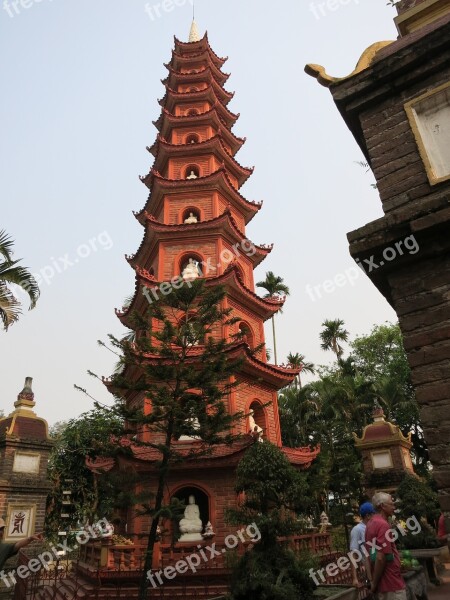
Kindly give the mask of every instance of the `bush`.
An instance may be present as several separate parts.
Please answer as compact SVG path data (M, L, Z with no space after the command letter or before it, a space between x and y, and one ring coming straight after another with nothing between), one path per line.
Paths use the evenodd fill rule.
M311 600L316 586L308 575L308 559L298 556L288 549L279 546L272 548L270 552L266 547L263 552L257 545L252 551L246 552L233 572L231 591L232 600Z

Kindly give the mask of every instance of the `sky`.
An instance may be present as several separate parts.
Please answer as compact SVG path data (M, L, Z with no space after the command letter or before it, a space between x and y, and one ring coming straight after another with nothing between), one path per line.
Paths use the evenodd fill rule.
M137 251L144 232L131 213L144 207L148 192L137 176L147 174L153 160L146 150L157 136L151 121L158 119L166 69L162 64L170 61L174 35L187 42L192 16L192 0L75 0L0 0L0 171L1 227L15 240L15 257L41 278L41 296L34 311L26 308L19 322L0 334L0 408L9 414L27 376L33 377L37 413L51 423L76 417L92 407L92 400L73 389L76 383L102 403L113 402L101 383L87 375L87 370L110 376L117 358L96 342L124 332L114 312L134 290L134 273L123 257ZM303 72L305 63L322 64L332 76L349 75L365 48L377 41L396 39L395 12L384 0L282 0L196 0L195 14L201 35L206 29L216 54L230 57L222 70L232 74L225 87L236 94L228 108L241 115L232 131L248 140L236 157L243 166L255 166L255 172L240 191L249 200L264 200L263 208L247 227L247 235L254 243L275 243L274 250L254 274L257 282L270 270L283 277L291 292L282 315L276 317L279 362L290 352L302 352L310 363L327 364L333 356L321 350L319 335L324 319L342 318L352 337L368 333L374 324L397 320L395 313L361 270L356 273L345 234L383 215L372 174L357 164L364 157L337 110L328 91ZM267 345L272 348L270 327L267 323ZM339 285L325 285L326 280L339 281Z

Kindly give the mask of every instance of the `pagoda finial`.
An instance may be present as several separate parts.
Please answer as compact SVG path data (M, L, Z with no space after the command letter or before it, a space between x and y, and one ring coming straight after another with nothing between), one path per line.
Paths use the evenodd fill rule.
M17 400L14 405L16 409L22 409L31 410L35 405L34 398L34 394L32 390L32 377L26 377L24 387L22 391L18 395Z
M191 25L191 27L189 37L189 42L196 42L200 41L200 37L197 24L194 18Z

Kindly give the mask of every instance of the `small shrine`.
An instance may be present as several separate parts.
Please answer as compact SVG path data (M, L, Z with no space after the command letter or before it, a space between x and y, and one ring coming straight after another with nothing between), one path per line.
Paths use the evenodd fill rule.
M15 409L6 417L0 419L0 515L6 522L4 541L13 542L43 530L46 501L50 486L47 476L47 467L49 455L53 445L48 434L48 426L45 420L37 416L33 410L35 403L31 377L27 377L23 388L14 405Z
M382 408L377 406L373 413L373 423L365 427L361 438L354 434L355 446L360 452L362 456L365 488L369 498L377 491L382 491L390 493L394 492L406 474L415 475L410 452L412 446L411 437L411 432L405 437L398 426L385 420L385 416Z

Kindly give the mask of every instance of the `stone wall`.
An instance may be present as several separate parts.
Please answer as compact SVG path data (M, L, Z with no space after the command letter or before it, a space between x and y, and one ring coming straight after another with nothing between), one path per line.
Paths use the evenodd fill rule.
M379 265L366 273L396 311L402 331L413 380L421 410L421 417L443 509L450 512L450 226L450 180L430 183L404 104L450 81L450 13L380 50L370 67L353 76L331 85L330 90L342 115L373 169L385 216L348 234L351 255L360 262L375 256ZM420 250L413 253L404 252L380 266L380 258L387 247L393 247L408 236L413 236ZM405 1L400 4L400 12L412 7L415 2Z

